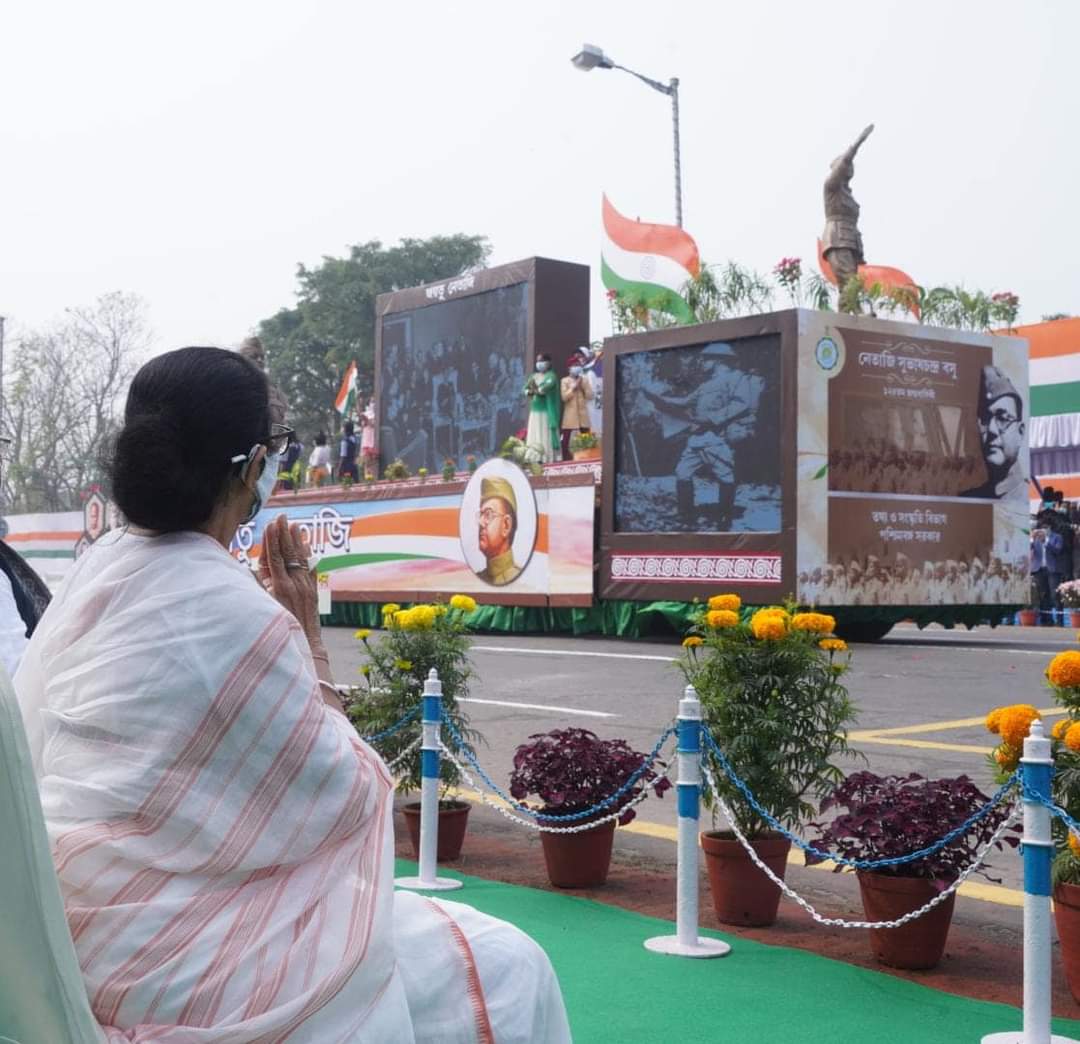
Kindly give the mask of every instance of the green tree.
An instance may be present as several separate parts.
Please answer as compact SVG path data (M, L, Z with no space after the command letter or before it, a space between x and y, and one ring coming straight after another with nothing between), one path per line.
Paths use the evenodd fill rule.
M270 375L290 399L290 418L307 444L315 432L335 422L332 403L342 375L351 360L357 360L362 391L369 395L374 386L375 304L376 295L458 275L484 266L491 251L486 237L456 234L425 239L404 238L397 246L385 247L378 239L352 246L347 257L325 257L317 267L298 266L298 302L294 308L284 309L259 323L258 332L266 350Z

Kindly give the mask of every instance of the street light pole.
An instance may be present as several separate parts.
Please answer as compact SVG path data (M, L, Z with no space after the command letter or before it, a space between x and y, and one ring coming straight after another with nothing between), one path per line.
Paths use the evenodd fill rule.
M657 91L670 97L672 104L674 155L675 191L675 205L676 223L679 228L683 226L679 113L678 92L679 82L678 78L672 78L667 85L614 62L603 53L602 49L585 43L581 51L570 60L581 71L589 71L594 68L617 69L627 72Z

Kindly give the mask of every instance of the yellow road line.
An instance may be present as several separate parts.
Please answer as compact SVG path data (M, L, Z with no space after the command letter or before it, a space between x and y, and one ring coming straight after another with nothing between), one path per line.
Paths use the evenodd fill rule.
M857 731L879 736L900 735L909 735L940 731L984 725L986 715L977 717L933 722L915 725L884 728L875 728ZM1038 712L1043 716L1059 715L1065 713L1061 707L1052 707L1042 709ZM855 736L856 731L849 734Z
M964 753L974 753L985 756L992 753L993 747L973 744L950 743L933 740L922 740L907 738L913 735L925 734L984 725L985 717L967 718L925 723L907 726L853 730L847 736L852 743L875 744L884 746L903 747ZM1066 713L1061 707L1042 708L1039 713L1045 718Z

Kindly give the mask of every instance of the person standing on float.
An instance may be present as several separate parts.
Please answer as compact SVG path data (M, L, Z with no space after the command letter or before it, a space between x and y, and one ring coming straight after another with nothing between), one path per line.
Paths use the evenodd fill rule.
M535 371L527 380L524 391L529 403L529 416L526 434L526 443L543 451L542 463L550 463L561 459L560 430L560 401L559 380L551 368L551 357L546 353L537 353Z

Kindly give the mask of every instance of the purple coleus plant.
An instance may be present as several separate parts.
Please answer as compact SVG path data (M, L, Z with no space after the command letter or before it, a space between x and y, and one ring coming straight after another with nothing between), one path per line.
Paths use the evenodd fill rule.
M633 750L623 739L602 740L588 729L568 728L533 735L516 749L509 793L520 802L532 795L539 797L546 813L556 815L572 814L589 808L614 794L645 762L647 755ZM670 781L649 767L641 776L640 780L600 815L623 809L618 821L622 826L631 821L636 813L634 807L627 807L648 785L660 796L671 787ZM653 763L664 769L667 764L658 760Z
M873 860L904 856L931 846L966 821L990 800L966 775L932 780L917 774L881 777L866 770L849 775L819 806L822 814L835 807L846 810L827 823L810 823L820 832L814 846L850 859ZM991 811L965 833L935 853L910 862L877 868L872 872L893 876L933 879L942 889L955 880L990 840L1008 812L1004 804ZM994 846L1000 850L1003 843L1015 848L1020 839L1007 834ZM820 863L822 858L806 853L806 864ZM844 868L837 864L836 873Z

